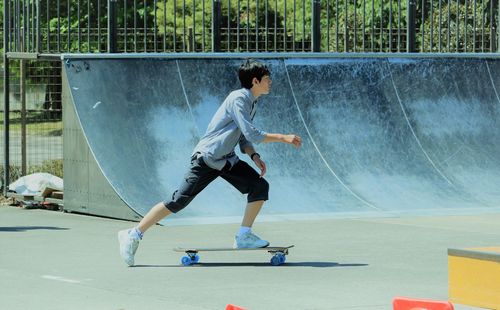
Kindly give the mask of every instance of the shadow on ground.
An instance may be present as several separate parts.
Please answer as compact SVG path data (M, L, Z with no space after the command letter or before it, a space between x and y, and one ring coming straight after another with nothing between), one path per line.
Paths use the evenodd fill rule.
M338 267L363 267L368 266L368 264L356 263L346 264L342 264L334 262L290 262L280 266L273 266L268 263L197 263L190 266L176 265L135 265L134 268L154 268L177 267L187 268L206 267L275 267L283 268L292 267L315 267L319 268Z
M0 232L22 232L34 230L69 230L69 228L56 227L48 226L13 226L11 227L0 227Z

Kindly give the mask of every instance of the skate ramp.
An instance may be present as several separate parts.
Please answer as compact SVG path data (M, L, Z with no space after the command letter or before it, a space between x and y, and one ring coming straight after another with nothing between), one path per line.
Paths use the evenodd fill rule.
M426 214L495 211L500 200L499 118L500 65L496 59L469 57L408 57L401 55L371 58L367 57L312 56L301 54L258 54L259 58L270 67L273 82L271 93L259 100L255 124L267 132L294 133L303 137L302 149L279 143L256 145L268 167L266 178L271 184L270 199L263 212L264 216L279 218L341 216L370 216L398 214ZM188 168L190 155L217 108L230 91L240 87L236 70L248 54L224 56L218 55L201 55L198 59L188 55L126 55L107 58L102 55L64 55L65 69L70 97L89 147L109 185L126 206L143 216L156 202L169 199ZM233 219L241 216L246 200L242 194L220 179L215 181L175 218L180 219Z

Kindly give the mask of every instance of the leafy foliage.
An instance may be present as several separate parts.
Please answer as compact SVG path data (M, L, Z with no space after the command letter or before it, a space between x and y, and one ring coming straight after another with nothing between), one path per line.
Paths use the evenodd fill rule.
M126 0L117 2L117 22L119 30L118 50L125 50L126 45L140 51L149 51L158 45L165 50L184 50L209 51L212 38L212 13L214 0ZM320 0L321 51L399 51L404 49L408 22L408 0ZM262 49L262 41L278 47L278 50L293 50L297 47L308 50L312 35L312 0L221 0L221 30L223 50L233 51ZM416 12L417 50L430 51L475 51L488 45L495 39L490 32L496 32L498 7L497 0L418 0ZM107 1L81 0L80 11L73 1L61 1L59 7L42 2L40 25L44 49L73 52L93 52L106 50L107 16ZM480 37L488 42L478 43L477 37L472 38L476 32L488 33ZM5 5L1 1L0 9ZM54 43L57 39L57 49Z

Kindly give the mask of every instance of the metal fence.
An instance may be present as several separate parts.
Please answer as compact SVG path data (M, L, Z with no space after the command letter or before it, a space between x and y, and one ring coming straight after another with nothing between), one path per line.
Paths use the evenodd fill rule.
M2 140L0 151L0 157L4 160L8 148L8 171L5 168L7 164L0 165L1 185L3 189L6 181L10 183L22 176L37 172L45 172L62 177L62 123L60 62L36 61L10 59L8 68L9 92L5 93L4 85L4 75L5 65L3 59L4 54L0 53L2 60L0 68L0 112L0 118L2 122L0 133ZM5 114L4 94L8 95L9 106ZM7 119L10 126L5 137L4 124ZM1 36L0 42L4 43ZM5 142L9 143L7 148ZM9 174L5 178L5 173Z
M35 53L37 57L55 56L60 53L109 52L283 52L462 52L486 53L498 51L499 34L498 23L499 0L183 0L6 0L0 4L3 14L0 18L1 46L7 49L7 63L2 62L2 71L6 66L8 74L0 76L0 81L7 75L10 91L0 99L2 108L6 97L9 104L0 111L9 131L0 128L3 141L0 155L5 159L1 169L9 165L10 174L4 174L3 182L31 172L43 171L62 176L62 137L60 63L56 62L27 60Z
M315 36L319 52L406 52L410 46L415 52L493 52L498 50L498 0L251 0L33 0L6 0L10 51L46 53L75 52L105 52L110 50L118 52L205 52L220 51L224 52L285 51L312 51Z
M45 172L62 177L62 123L60 62L47 62L20 60L10 60L9 95L9 108L6 116L2 100L1 119L7 117L9 121L8 140L8 147L6 148L3 142L0 152L0 157L5 158L5 150L9 149L9 176L7 180L11 182L22 176L37 172ZM3 125L0 133L5 140ZM3 174L5 163L0 168ZM6 179L2 178L2 186ZM3 84L0 88L3 94Z

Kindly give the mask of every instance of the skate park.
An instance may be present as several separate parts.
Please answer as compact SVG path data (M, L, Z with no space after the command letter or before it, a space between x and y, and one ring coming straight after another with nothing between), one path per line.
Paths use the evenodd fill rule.
M449 249L490 248L498 246L499 217L497 181L498 117L498 63L495 58L449 55L410 57L403 55L381 55L377 57L314 57L302 54L261 54L258 59L269 64L273 79L272 92L260 100L255 124L270 131L295 132L304 139L299 151L289 146L266 144L256 146L269 166L266 178L271 185L271 196L254 228L274 245L294 245L283 266L270 266L267 252L225 252L201 253L200 263L185 268L180 262L181 254L171 250L178 246L228 246L239 223L245 200L243 196L222 180L215 181L183 211L148 231L138 251L135 267L127 267L119 257L115 233L130 226L155 203L171 193L188 163L191 151L226 92L238 87L235 71L241 60L254 55L205 55L201 57L156 55L147 56L71 55L63 56L65 101L64 161L69 173L65 176L65 213L0 208L2 233L24 245L5 243L1 247L12 253L2 264L7 285L4 291L8 309L19 309L19 298L25 308L60 309L75 307L99 309L224 309L229 303L249 309L390 309L393 298L400 296L453 302L455 309L481 309L479 296L461 296L450 281ZM26 281L34 285L20 294Z
M500 309L500 203L499 177L500 81L498 10L494 2L397 1L369 2L297 1L139 1L36 2L8 0L1 4L3 121L1 150L4 196L0 205L0 309L286 309L447 310ZM195 264L184 266L178 247L230 247L240 226L247 198L219 177L185 209L149 229L141 242L132 268L121 259L116 232L133 227L157 202L169 199L187 170L194 147L203 135L214 113L230 91L240 88L236 69L248 57L265 63L271 71L271 93L259 98L254 125L263 131L300 135L302 148L278 143L263 143L255 146L267 166L270 196L252 229L275 246L291 246L285 262L276 267L267 251L201 252ZM64 187L54 196L35 196L33 201L5 186L20 176L33 172L53 172L64 179ZM254 162L237 150L238 157L256 168ZM55 208L33 208L41 203L55 203Z

